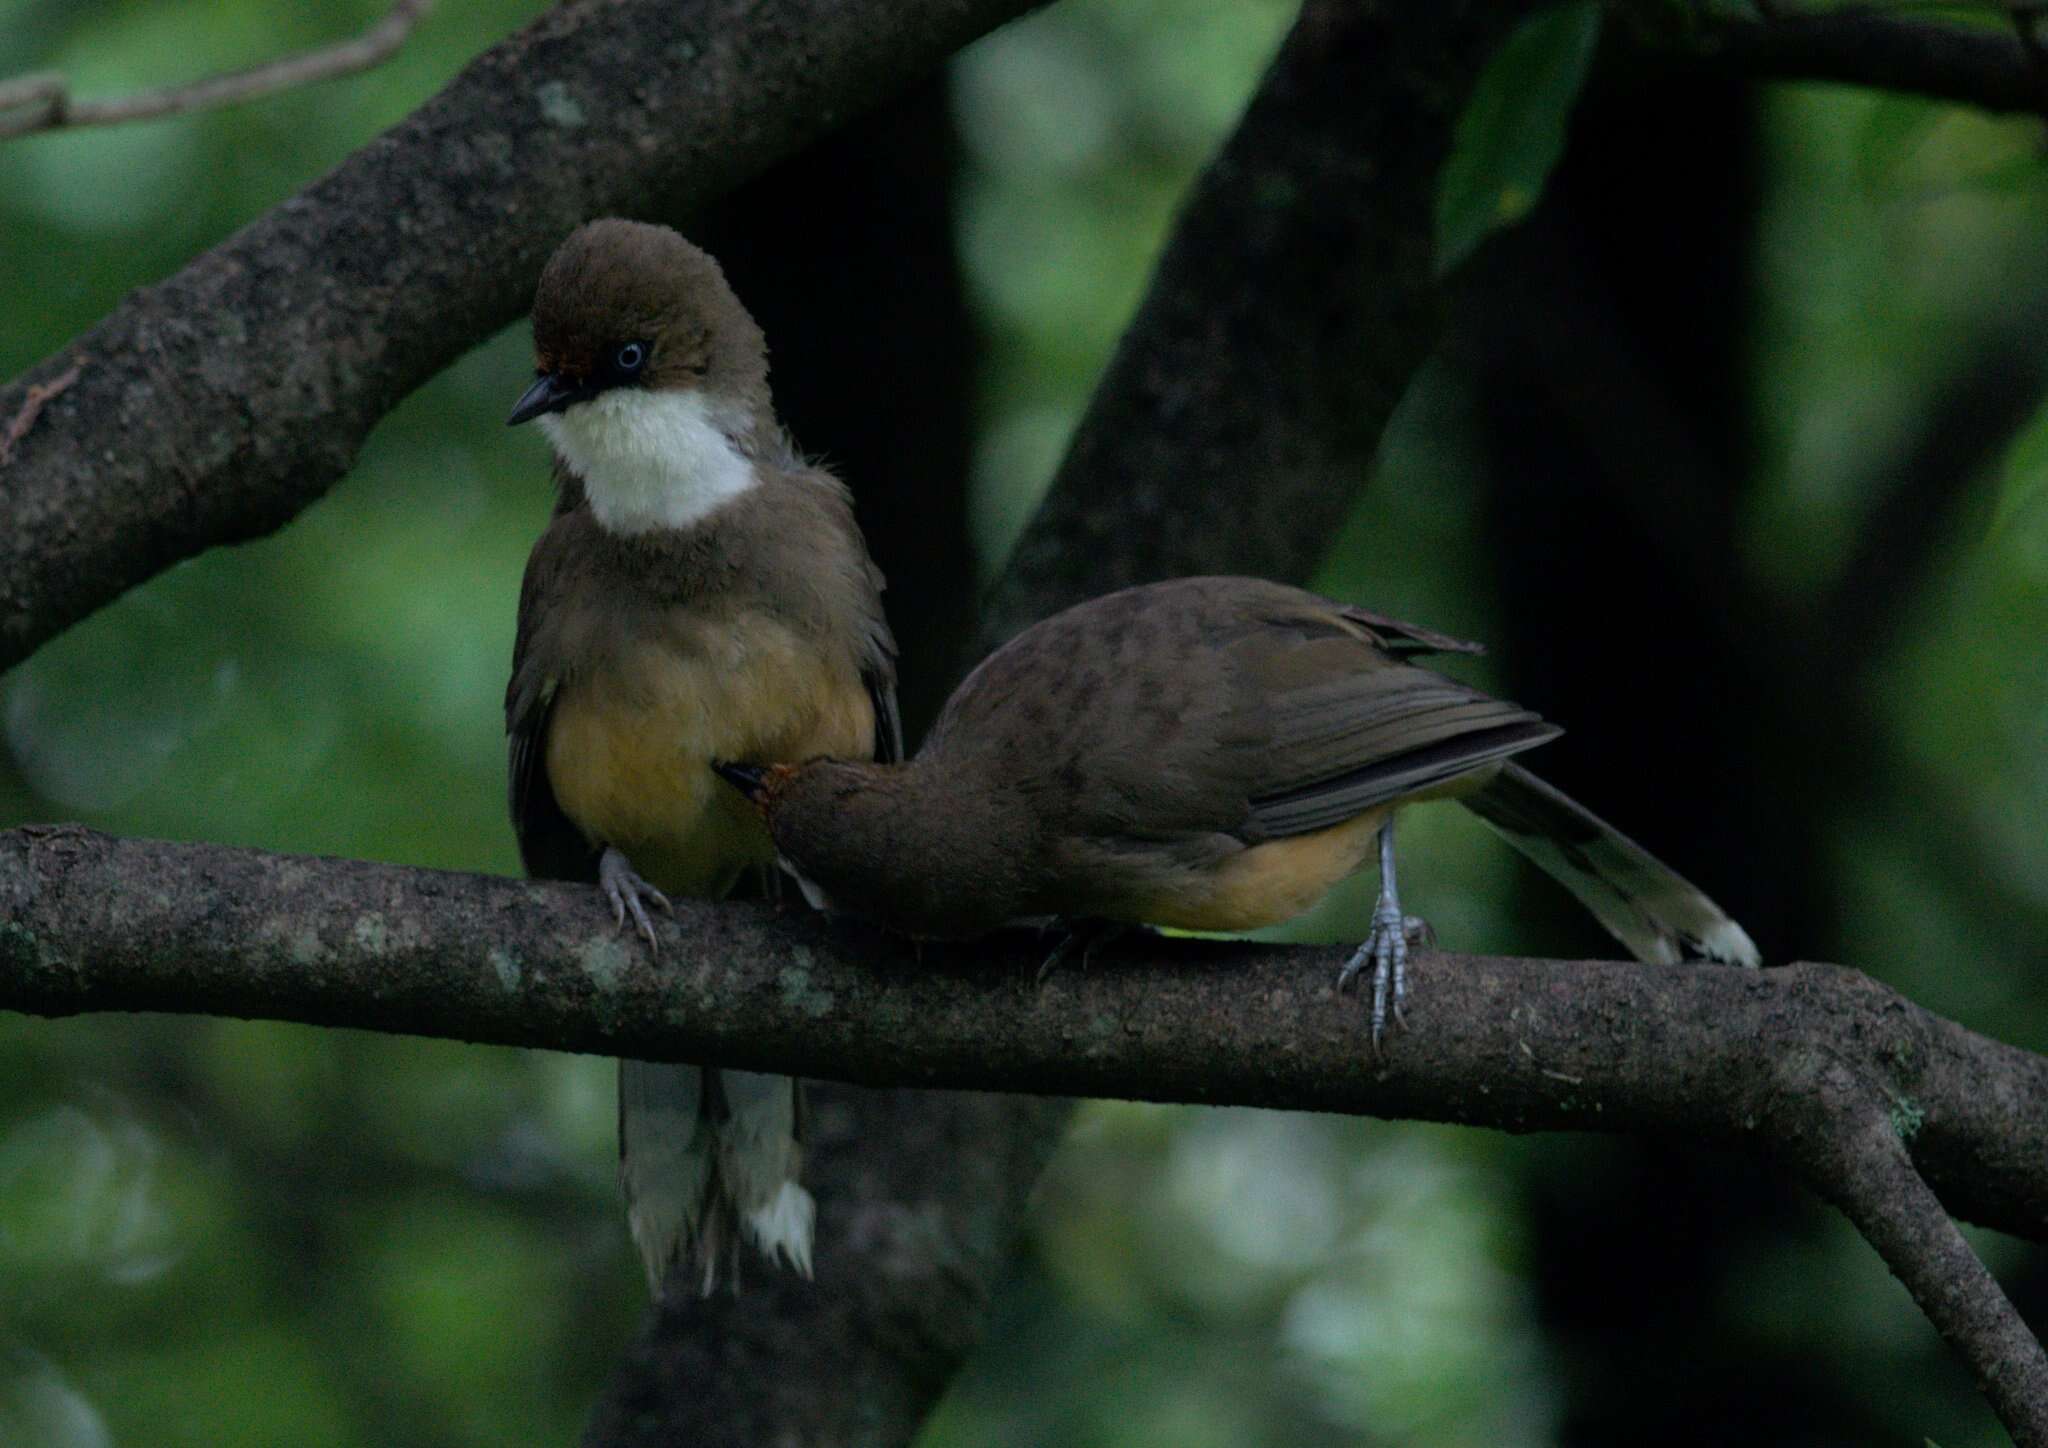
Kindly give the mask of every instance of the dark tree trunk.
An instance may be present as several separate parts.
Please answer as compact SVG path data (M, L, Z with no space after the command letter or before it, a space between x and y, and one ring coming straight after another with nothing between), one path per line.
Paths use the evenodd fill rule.
M1496 648L1516 697L1568 726L1537 767L1695 879L1748 926L1771 961L1834 949L1819 812L1784 809L1755 746L1806 732L1780 729L1786 697L1746 627L1762 613L1736 556L1742 487L1753 471L1746 364L1758 179L1755 90L1713 79L1640 90L1596 89L1577 114L1569 151L1536 215L1483 256L1457 348L1470 359L1491 500L1486 524L1503 607ZM1776 1172L1717 1153L1617 1138L1533 1154L1527 1180L1541 1316L1564 1369L1563 1442L1583 1444L1876 1441L1887 1427L1810 1360L1778 1355L1710 1310L1763 1234L1810 1231L1821 1209ZM1539 922L1529 949L1597 954L1602 942L1568 899L1536 880L1518 916Z
M956 148L945 82L935 79L740 189L698 229L768 336L776 404L801 447L822 458L851 486L870 549L888 577L887 610L902 653L900 691L907 729L919 733L956 682L951 673L973 628L976 591L967 512L974 346L951 224Z

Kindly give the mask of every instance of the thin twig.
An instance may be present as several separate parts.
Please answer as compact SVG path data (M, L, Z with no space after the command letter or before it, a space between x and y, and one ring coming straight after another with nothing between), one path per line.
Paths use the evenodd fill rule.
M390 12L366 31L351 40L189 84L103 100L73 101L64 76L40 72L0 83L0 140L55 129L143 120L225 106L374 67L398 52L429 8L433 0L396 0Z
M0 437L0 467L11 462L15 447L28 433L47 404L77 382L88 359L81 354L65 372L46 382L31 385L27 390L23 403Z

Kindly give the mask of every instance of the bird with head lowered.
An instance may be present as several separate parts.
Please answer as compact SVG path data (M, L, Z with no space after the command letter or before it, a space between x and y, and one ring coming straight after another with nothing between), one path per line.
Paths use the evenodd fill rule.
M537 420L553 448L557 505L526 566L507 701L510 813L529 874L599 884L621 929L629 918L653 949L659 939L647 907L665 908L668 894L716 898L770 872L775 850L759 816L716 782L713 759L900 758L893 643L880 603L881 586L840 481L801 458L771 408L765 340L713 259L667 227L603 219L572 232L543 269L532 308L537 374L512 411L511 424ZM705 1291L735 1269L741 1240L809 1275L815 1207L800 1183L804 1107L795 1081L747 1072L625 1061L619 1072L620 1174L632 1232L657 1296L680 1261Z
M1410 661L1418 655L1478 647L1289 586L1250 578L1207 577L1143 585L1080 604L1037 624L985 659L952 694L916 757L904 763L822 759L796 764L724 759L715 767L763 812L780 858L816 903L852 911L921 938L968 938L1010 923L1054 917L1235 933L1295 917L1377 854L1381 885L1369 936L1345 966L1340 983L1372 966L1374 1043L1404 1005L1409 937L1420 925L1402 913L1393 858L1396 811L1408 805L1455 797L1565 886L1640 959L1665 963L1694 955L1754 966L1759 958L1746 933L1702 892L1598 817L1512 762L1562 731L1531 713Z

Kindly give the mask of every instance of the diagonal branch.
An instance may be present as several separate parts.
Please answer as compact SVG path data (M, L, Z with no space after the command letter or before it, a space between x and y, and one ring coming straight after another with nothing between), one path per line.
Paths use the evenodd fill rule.
M1617 17L1629 22L1643 48L1708 67L1771 80L1836 82L1960 103L1996 113L2048 113L2048 75L2028 46L2009 32L1897 18L1856 6L1804 13L1777 11L1757 20L1733 15L1687 14L1674 25L1679 8L1610 3Z
M143 120L232 105L312 83L357 73L377 66L400 49L431 6L433 0L396 0L388 14L360 35L340 43L189 84L102 100L72 100L68 82L59 74L33 74L0 83L0 140L48 130Z
M369 430L400 398L525 309L542 260L565 232L593 214L684 214L937 65L958 47L1027 8L1030 0L899 0L858 7L810 0L616 0L556 8L473 63L434 99L316 183L159 284L139 290L89 333L0 390L0 419L16 416L30 390L89 354L78 380L44 407L0 475L0 668L171 562L279 528L344 474Z
M120 840L73 827L0 834L0 1007L53 1016L91 1010L164 1009L300 1021L657 1059L707 1061L874 1084L962 1087L1339 1111L1531 1130L1658 1131L1771 1152L1844 1208L1974 1370L2019 1440L2048 1442L2048 1361L1942 1211L1922 1175L1956 1212L2039 1240L2048 1239L2048 1062L1931 1015L1856 971L1812 964L1764 972L1431 955L1416 964L1414 1020L1380 1060L1369 1054L1359 1001L1332 988L1342 951L1155 939L1037 985L1041 942L1029 935L916 956L886 936L767 908L680 903L657 969L632 939L614 934L589 889L209 846ZM944 1372L970 1332L957 1319L990 1255L966 1263L901 1251L900 1220L857 1222L857 1200L837 1205L840 1255L818 1295L784 1283L774 1297L851 1316L888 1309L897 1335L887 1352ZM965 1127L998 1128L998 1107L979 1097L972 1112L930 1112L923 1096L899 1123L960 1170L974 1154ZM980 1162L985 1178L952 1190L957 1208L1036 1163Z
M1436 179L1465 97L1493 46L1533 4L1378 5L1310 3L1236 132L1189 198L1146 296L1113 358L1049 494L1017 548L992 601L984 645L989 647L1043 614L1127 584L1218 569L1299 578L1318 562L1368 470L1387 420L1437 338L1442 302L1432 245Z
M2048 363L2036 344L2048 305L2048 292L2007 300L2008 312L1970 340L1955 364L1929 386L1917 429L1905 442L1878 461L1858 490L1873 501L1847 544L1834 587L1815 607L1811 635L1791 639L1804 650L1805 664L1784 670L1804 676L1802 692L1813 690L1814 670L1830 669L1842 676L1834 697L1851 700L1870 666L1911 625L1915 602L1924 598L1967 509L2040 408L2048 382Z
M1816 1053L1803 1058L1817 1066L1810 1080L1793 1082L1800 1092L1781 1132L1781 1152L1817 1193L1833 1201L1876 1249L1952 1349L1973 1369L1978 1388L2020 1445L2048 1444L2048 1361L2033 1334L1915 1168L1906 1140L1917 1128L1918 1101L1893 1092L1893 1084L1845 1055Z

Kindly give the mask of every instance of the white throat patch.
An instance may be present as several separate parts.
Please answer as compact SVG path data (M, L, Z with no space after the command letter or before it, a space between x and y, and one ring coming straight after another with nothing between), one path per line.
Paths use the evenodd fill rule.
M755 470L713 418L711 403L702 392L619 387L559 412L538 419L551 444L582 481L594 517L609 532L624 534L687 527L757 483Z

